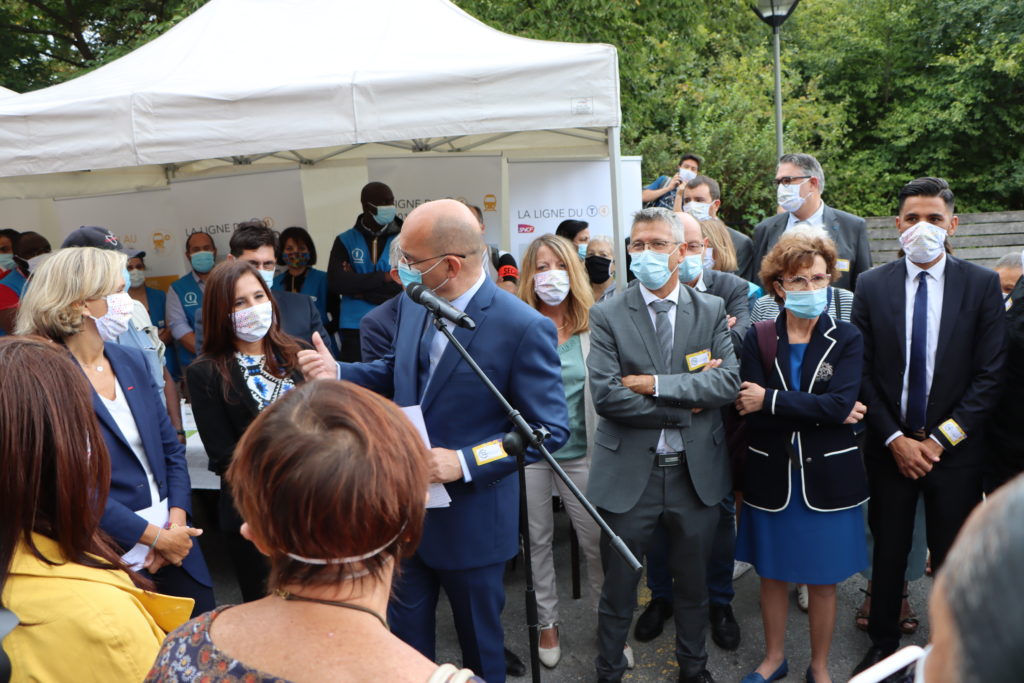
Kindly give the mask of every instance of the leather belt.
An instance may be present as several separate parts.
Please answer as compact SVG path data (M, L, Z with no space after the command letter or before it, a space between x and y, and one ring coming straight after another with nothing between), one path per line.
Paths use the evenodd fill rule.
M671 453L656 453L658 467L673 467L681 465L685 460L685 452L675 452Z

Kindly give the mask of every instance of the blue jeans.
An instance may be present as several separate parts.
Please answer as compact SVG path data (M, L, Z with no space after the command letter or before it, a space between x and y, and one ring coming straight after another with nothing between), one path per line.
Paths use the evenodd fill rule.
M736 537L735 522L735 496L730 492L719 505L720 513L707 570L707 585L710 605L730 605L734 595L732 578L734 562ZM669 537L663 525L659 521L646 552L647 566L647 584L653 598L672 602L672 578L669 563Z

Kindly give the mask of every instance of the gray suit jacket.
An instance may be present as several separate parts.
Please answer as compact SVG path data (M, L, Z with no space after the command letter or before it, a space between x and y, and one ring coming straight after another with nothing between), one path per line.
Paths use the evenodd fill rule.
M733 273L746 280L752 281L756 275L753 242L750 237L730 227L728 227L728 232L734 247L737 260L737 270ZM758 268L761 262L758 261Z
M707 289L707 293L721 298L724 302L727 315L735 317L737 323L730 329L737 358L741 357L744 337L751 324L749 289L747 281L740 277L730 273L712 270L705 270L703 274L704 284Z
M736 398L739 387L739 369L726 321L724 303L716 297L698 294L686 286L680 286L671 367L666 367L657 345L653 323L643 300L639 285L591 309L591 350L587 363L598 420L587 494L594 505L614 513L625 513L636 505L656 464L656 449L662 428L681 429L686 451L685 462L698 497L708 506L718 504L730 490L730 475L720 408ZM658 375L659 397L643 396L623 387L621 377L636 374ZM703 373L699 368L689 369L686 356L710 350L711 358L724 360L720 367ZM703 409L695 415L692 408Z
M854 292L858 275L871 268L872 263L865 219L833 208L826 205L823 211L823 223L826 230L835 242L838 252L840 277L833 285ZM754 255L755 271L759 272L761 262L766 254L776 243L785 230L788 222L789 213L782 213L764 220L755 227L754 238ZM752 281L764 287L756 273Z

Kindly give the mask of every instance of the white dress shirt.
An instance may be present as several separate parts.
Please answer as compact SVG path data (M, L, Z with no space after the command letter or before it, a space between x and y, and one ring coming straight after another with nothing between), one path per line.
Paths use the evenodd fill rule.
M787 231L793 227L798 223L808 224L812 227L824 228L823 217L823 211L826 205L821 201L817 210L811 216L806 219L799 219L793 212L789 212L786 227Z
M661 300L670 301L674 304L667 313L671 331L673 344L679 293L679 279L673 272L672 276L676 283L676 287L667 295L662 300L647 288L641 284L640 289L643 299L653 325L656 330L656 320L657 314L650 304ZM675 452L667 446L664 429L659 436L657 452L662 453ZM658 376L654 374L654 397L658 397ZM697 284L702 284L702 275Z
M926 278L928 297L926 350L926 403L934 377L935 361L942 311L944 291L944 274L947 260L944 254L939 261L927 269L923 269L909 260L905 259L907 273L905 281L905 323L906 327L905 352L906 362L901 396L900 411L901 419L905 422L909 389L911 344L913 332L913 317L915 300L919 283L917 278L921 272L927 273ZM897 431L886 440L886 445L903 433Z

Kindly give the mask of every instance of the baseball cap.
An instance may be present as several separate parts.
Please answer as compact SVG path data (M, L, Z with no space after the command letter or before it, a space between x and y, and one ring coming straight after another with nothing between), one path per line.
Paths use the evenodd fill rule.
M128 258L145 257L145 252L140 250L128 248L111 232L105 228L97 226L81 226L70 234L62 243L61 248L74 247L92 247L111 250L116 250L126 254Z

